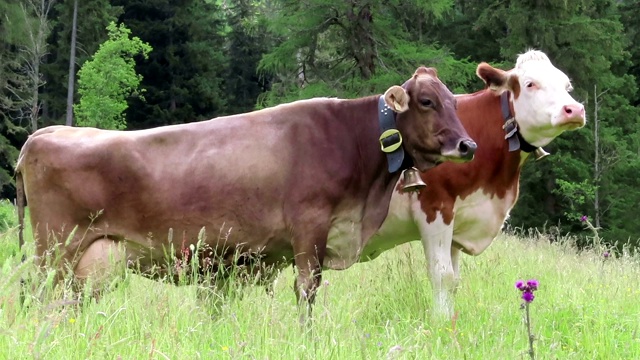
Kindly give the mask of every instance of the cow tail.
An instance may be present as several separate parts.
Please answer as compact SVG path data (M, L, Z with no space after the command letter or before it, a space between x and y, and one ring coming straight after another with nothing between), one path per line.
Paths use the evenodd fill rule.
M18 229L18 233L19 251L21 251L23 247L24 243L24 226L25 204L24 182L23 180L22 173L18 170L16 173L16 198L18 214L18 222L19 224ZM24 263L26 257L23 253L22 260Z

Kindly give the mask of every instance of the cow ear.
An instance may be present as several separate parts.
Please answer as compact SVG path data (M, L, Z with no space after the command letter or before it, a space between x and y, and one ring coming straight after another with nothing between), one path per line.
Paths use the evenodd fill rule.
M406 112L409 108L409 104L410 98L407 92L401 87L396 85L391 87L385 92L384 97L385 103L392 109L398 113Z
M483 62L478 65L476 72L477 76L483 80L489 89L499 94L503 93L505 91L512 91L516 96L519 95L520 87L518 77L516 74L492 67L492 66L484 62Z
M432 77L437 77L437 70L434 68L424 66L420 66L415 72L413 77L415 78L422 74L427 75L434 76Z

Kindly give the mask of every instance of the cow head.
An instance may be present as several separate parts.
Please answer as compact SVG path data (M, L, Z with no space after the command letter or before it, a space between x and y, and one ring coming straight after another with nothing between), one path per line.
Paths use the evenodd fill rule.
M434 68L419 67L415 72L413 76L401 86L394 86L388 89L384 96L385 101L390 108L397 112L397 127L402 136L405 150L413 159L416 167L420 170L424 171L444 161L454 161L463 162L472 160L476 149L476 143L471 139L462 125L456 113L456 101L452 93L439 79Z
M570 95L572 88L569 78L551 63L547 55L540 51L531 50L517 57L515 68L509 71L505 71L494 68L484 62L478 65L477 74L497 95L505 91L511 91L513 95L511 99L515 113L515 117L524 140L538 147L546 145L563 132L567 130L573 130L583 127L586 122L585 108Z

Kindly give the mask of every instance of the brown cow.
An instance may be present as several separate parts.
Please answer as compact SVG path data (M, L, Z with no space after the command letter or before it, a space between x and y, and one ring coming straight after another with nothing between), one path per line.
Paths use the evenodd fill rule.
M261 266L283 266L293 261L298 270L295 287L298 301L306 300L310 310L323 268L343 270L359 260L362 249L384 221L392 194L402 170L412 165L424 171L446 160L467 161L472 159L476 146L462 126L455 112L456 100L432 68L421 67L401 86L392 86L382 95L350 100L323 98L299 101L249 113L218 118L207 121L136 131L116 131L58 126L44 128L34 133L22 148L17 167L18 189L22 187L30 208L31 223L36 233L36 254L43 265L51 255L51 249L56 248L62 259L59 270L69 266L77 279L96 277L110 265L110 255L117 260L135 262L141 272L162 275L166 269L167 256L180 258L182 251L196 245L202 227L208 234L204 244L208 251L197 255L201 268L230 265L237 253L259 254Z
M399 190L393 194L388 218L363 252L363 261L374 258L384 250L409 241L422 239L428 263L429 276L433 287L435 313L450 316L453 312L453 293L459 281L459 259L460 251L476 256L484 251L498 234L518 197L520 169L531 152L548 144L563 132L584 127L586 120L584 106L573 99L569 93L572 88L569 78L553 65L543 52L532 50L519 56L514 70L502 71L482 62L477 68L477 75L485 81L487 88L476 93L457 96L459 116L468 132L478 142L478 150L473 161L463 164L447 163L422 173L422 177L428 186L417 195L402 195Z

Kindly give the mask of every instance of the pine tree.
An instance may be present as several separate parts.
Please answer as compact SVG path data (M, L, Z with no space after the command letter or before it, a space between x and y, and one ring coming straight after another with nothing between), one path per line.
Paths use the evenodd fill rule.
M67 112L68 87L74 7L74 0L59 0L51 13L53 27L49 39L49 54L45 63L42 68L46 84L43 88L42 97L44 101L43 116L44 125L57 124L64 124ZM107 38L107 34L104 30L111 21L115 21L122 11L120 7L112 6L108 0L84 0L78 1L77 18L77 31L74 71L76 75L81 67Z
M441 78L453 89L463 89L474 77L474 67L467 62L454 59L447 50L430 42L423 29L429 28L423 19L438 16L450 6L450 2L446 0L432 2L414 1L362 1L336 2L324 0L312 0L303 3L291 0L279 0L270 13L270 29L278 38L279 42L275 48L263 57L260 66L261 71L274 77L271 90L262 96L261 105L265 106L296 99L317 96L332 96L351 97L365 95L383 91L392 84L403 83L419 65L436 66ZM414 19L420 19L421 23L415 23Z
M223 52L224 41L221 35L223 23L220 7L214 3L202 0L186 0L178 1L144 0L125 1L119 0L113 2L124 7L124 13L119 19L131 29L132 33L151 45L153 50L148 59L137 63L136 71L143 76L142 87L146 89L145 100L132 98L127 114L127 122L131 128L146 128L164 125L196 121L214 117L225 112L227 95L223 92L223 80L227 64Z
M266 25L264 17L259 17L260 6L257 2L250 0L230 0L227 12L227 23L230 29L226 36L227 41L226 50L228 61L228 67L225 78L225 88L228 98L228 107L235 113L247 112L254 109L259 95L268 89L270 80L269 76L259 76L257 69L260 60L270 47L271 40Z
M28 133L36 130L39 124L40 106L39 90L42 85L40 66L47 49L46 38L49 27L48 16L50 1L40 0L31 0L22 2L0 1L0 13L5 14L0 19L0 195L13 199L15 195L15 189L12 183L14 168L19 152L19 147L26 139Z

